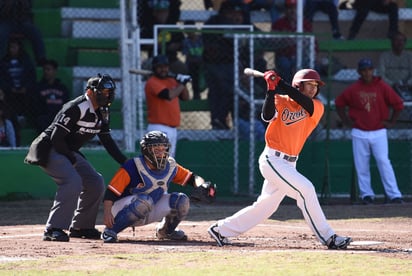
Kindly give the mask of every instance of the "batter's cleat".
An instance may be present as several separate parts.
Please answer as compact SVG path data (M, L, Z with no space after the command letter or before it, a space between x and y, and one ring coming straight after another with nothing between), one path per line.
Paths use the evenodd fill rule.
M73 238L92 239L100 239L101 233L101 232L94 228L88 229L78 229L70 228L70 232L69 236Z
M328 249L346 249L348 245L352 242L352 238L348 237L344 237L338 236L335 234L328 239L328 240L326 244L328 247Z
M217 224L213 224L208 228L208 232L211 237L216 241L219 247L230 244L229 240L225 237L221 236L217 229L218 227L218 225Z
M102 239L104 243L116 243L118 241L117 237L117 233L111 230L107 229L105 229L101 235L101 239Z
M166 233L166 231L162 229L156 229L156 237L160 240L177 240L186 241L188 238L184 231L180 230L175 230L171 233Z
M62 229L54 228L50 228L52 229L47 229L44 233L43 237L43 241L54 241L67 242L69 241L69 237Z

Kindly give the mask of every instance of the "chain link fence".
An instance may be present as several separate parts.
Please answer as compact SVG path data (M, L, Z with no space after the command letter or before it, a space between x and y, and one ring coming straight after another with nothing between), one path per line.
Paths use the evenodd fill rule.
M259 114L266 87L263 79L246 77L243 73L244 67L250 67L263 71L276 68L283 77L289 80L297 69L308 67L317 69L327 84L321 91L320 97L327 108L322 122L310 137L313 141L338 140L350 140L350 132L343 128L333 106L334 97L357 78L355 59L367 56L377 62L379 54L390 49L389 41L381 38L365 41L361 35L358 41L332 41L325 33L329 32L328 20L325 15L317 14L314 21L315 34L281 34L270 32L270 12L261 8L250 11L251 22L264 32L255 32L252 25L236 25L208 26L205 22L218 12L211 7L205 7L205 1L170 1L168 20L156 23L147 1L119 0L103 7L94 2L88 6L64 6L59 8L60 20L60 37L46 38L48 57L59 61L58 76L68 88L71 98L84 93L87 79L99 73L108 73L115 79L118 86L116 99L111 109L111 124L114 136L124 150L131 152L137 151L139 140L146 128L146 108L144 96L145 77L130 74L128 70L132 68L150 69L150 58L157 53L167 53L172 62L170 68L176 73L190 74L193 80L188 86L192 100L181 102L181 124L178 130L179 141L186 141L185 147L190 148L190 142L194 142L203 147L198 154L205 163L209 162L214 173L224 175L235 173L233 189L239 192L237 184L240 177L253 186L253 171L256 159L255 152L261 150L265 125L260 121ZM36 134L33 108L14 110L16 127L20 137L20 146L28 146ZM410 134L412 110L407 99L406 106L397 125L389 133L390 139L406 140L412 138ZM411 8L400 9L401 30L408 34L407 24L412 16ZM373 24L386 24L386 16L371 13ZM353 11L342 11L342 27L349 22ZM168 47L175 42L179 45L173 53L168 52ZM201 38L202 44L195 47L189 42ZM36 66L37 79L42 78L42 68ZM96 139L88 146L99 147ZM252 193L253 187L249 186L244 193ZM178 142L177 153L183 154ZM19 108L31 102L24 100ZM221 168L216 169L217 164L222 164ZM248 160L247 164L238 160ZM366 21L365 30L369 28Z

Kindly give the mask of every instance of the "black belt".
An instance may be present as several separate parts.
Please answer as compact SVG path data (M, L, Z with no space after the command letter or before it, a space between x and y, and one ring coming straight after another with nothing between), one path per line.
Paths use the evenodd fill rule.
M295 162L297 160L297 156L290 156L282 153L278 151L276 151L275 154L278 158L279 157L283 154L283 159L290 162Z

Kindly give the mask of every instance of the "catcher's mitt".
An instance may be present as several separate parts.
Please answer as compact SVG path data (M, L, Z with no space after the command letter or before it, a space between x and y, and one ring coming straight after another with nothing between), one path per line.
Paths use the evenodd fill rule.
M216 185L210 182L204 182L204 183L194 188L193 188L192 192L190 196L191 201L196 202L212 203L215 199L216 189Z

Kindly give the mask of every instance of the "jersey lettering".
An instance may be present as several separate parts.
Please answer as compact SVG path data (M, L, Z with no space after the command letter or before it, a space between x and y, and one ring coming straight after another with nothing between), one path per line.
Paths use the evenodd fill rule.
M300 121L304 119L308 116L306 112L301 107L298 111L294 112L292 112L287 108L283 110L280 118L286 125L290 125Z

